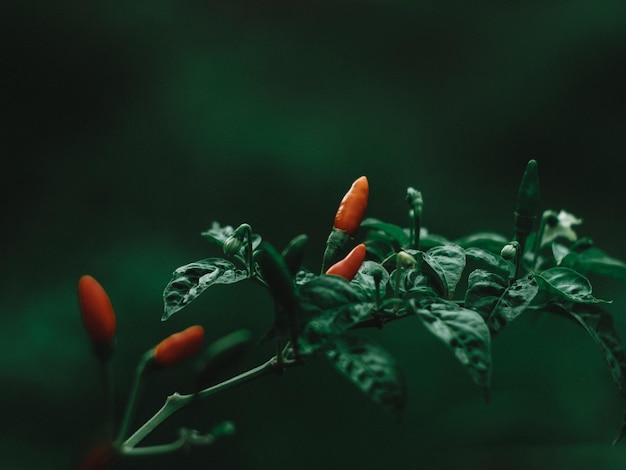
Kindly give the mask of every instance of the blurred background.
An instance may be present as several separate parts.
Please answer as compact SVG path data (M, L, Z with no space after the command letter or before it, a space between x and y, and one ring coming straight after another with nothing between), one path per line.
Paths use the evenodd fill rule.
M306 265L316 271L337 204L354 179L367 174L371 188L368 215L403 225L408 221L403 198L408 185L423 191L425 227L452 238L484 229L510 235L516 190L527 160L538 159L542 184L542 208L565 209L585 219L578 231L618 258L625 259L623 210L626 137L626 4L621 0L471 2L406 0L218 1L49 2L7 1L0 6L2 65L1 109L4 115L0 147L4 162L0 182L4 221L1 236L2 283L0 462L6 469L76 469L81 455L103 435L98 371L78 315L75 284L82 274L91 273L108 290L119 319L114 365L116 410L120 416L139 355L169 334L192 324L204 325L209 341L242 327L260 338L272 320L271 301L257 285L217 286L168 322L161 322L162 291L175 267L221 253L198 235L214 221L232 225L246 222L280 249L299 232L311 236ZM190 454L129 460L119 468L330 469L426 468L431 469L623 469L626 465L624 444L611 448L625 409L598 350L582 329L555 317L537 323L522 316L494 341L493 401L488 406L448 350L415 321L397 322L371 336L395 353L407 377L410 399L400 424L320 360L215 397L177 415L146 443L173 441L178 426L189 425L205 431L226 418L235 422L238 433L210 448L194 448ZM150 378L137 414L137 425L152 415L169 393L190 391L193 363ZM623 286L616 282L594 278L596 296L611 299L617 330L626 338ZM272 354L271 348L255 347L236 372L260 363Z

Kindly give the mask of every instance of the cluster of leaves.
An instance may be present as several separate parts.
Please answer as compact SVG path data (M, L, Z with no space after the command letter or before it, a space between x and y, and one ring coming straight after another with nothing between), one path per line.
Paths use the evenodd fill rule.
M280 255L256 233L228 259L208 258L178 268L164 291L165 319L184 308L211 285L253 280L269 288L276 305L276 320L265 339L275 339L298 362L313 354L327 358L337 370L377 403L395 412L402 410L406 400L405 380L393 356L366 336L357 335L354 330L367 327L381 328L388 322L416 316L424 327L447 346L487 399L489 391L492 362L491 339L519 316L527 313L561 315L574 321L585 329L600 348L620 392L626 396L626 351L612 324L611 315L601 307L607 302L593 297L591 284L584 274L591 273L611 276L626 280L626 264L610 257L587 239L577 240L557 234L549 240L542 235L545 230L558 225L552 212L545 212L538 232L530 236L515 258L504 259L500 252L512 243L504 236L494 233L477 233L453 241L418 228L418 245L413 230L374 219L363 220L359 234L367 247L367 259L352 280L325 274L317 275L300 266L302 257L290 247L302 245L291 243ZM233 228L215 225L202 236L222 247L235 232ZM263 253L269 253L270 262L263 261Z

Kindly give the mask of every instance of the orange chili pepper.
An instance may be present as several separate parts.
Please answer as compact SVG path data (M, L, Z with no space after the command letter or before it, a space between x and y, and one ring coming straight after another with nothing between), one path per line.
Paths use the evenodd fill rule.
M367 207L369 192L369 186L367 177L363 176L355 181L349 190L345 195L342 200L335 216L334 223L334 228L346 231L351 237L355 234L360 225Z
M329 275L337 275L351 281L358 271L365 258L366 252L366 248L364 244L359 244L343 259L331 266L325 273Z
M162 367L170 367L192 357L198 353L204 340L204 328L198 324L171 335L162 341L155 347L153 357L156 364Z
M80 278L78 285L78 294L80 311L83 322L89 336L94 344L99 345L107 345L112 341L116 331L116 317L110 299L103 287L91 275L85 275Z

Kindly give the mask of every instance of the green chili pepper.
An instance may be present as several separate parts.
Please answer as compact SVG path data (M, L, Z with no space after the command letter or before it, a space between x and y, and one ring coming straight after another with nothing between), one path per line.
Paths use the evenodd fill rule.
M282 252L281 254L290 273L293 275L297 274L302 264L303 258L304 258L305 248L308 242L308 236L305 234L301 234L292 239Z
M264 340L274 336L277 334L284 335L290 330L292 338L295 334L295 308L296 304L295 289L293 279L288 267L284 259L271 244L264 242L262 250L258 257L261 273L270 290L275 302L275 321L274 326L270 332L265 336Z
M530 160L527 165L518 191L517 202L515 210L515 231L517 236L525 236L532 232L534 224L539 208L539 201L540 197L539 182L537 163L535 160Z

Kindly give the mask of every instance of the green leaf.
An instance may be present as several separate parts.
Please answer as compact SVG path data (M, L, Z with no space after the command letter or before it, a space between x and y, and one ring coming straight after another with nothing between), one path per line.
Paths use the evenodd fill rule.
M510 287L508 287L495 306L487 321L487 325L492 333L496 333L522 313L528 308L538 292L539 288L534 278L517 279Z
M602 354L608 365L613 379L622 395L626 397L626 350L613 325L613 320L610 314L594 305L584 305L573 303L569 303L561 306L586 330L600 349Z
M471 247L464 250L467 257L473 260L485 263L487 266L496 271L507 276L511 274L511 272L514 267L514 264L504 259L498 254L494 254L489 251L475 247Z
M393 224L383 222L373 218L368 218L362 221L361 226L362 227L380 231L385 233L390 237L402 247L406 246L409 242L409 236L407 232L401 227Z
M218 284L231 284L248 278L248 273L242 269L237 269L235 265L229 261L221 258L208 258L179 267L173 272L172 277L163 292L164 310L162 320L167 320L174 314L188 305L210 286Z
M477 248L491 252L499 255L502 249L509 241L508 239L498 233L488 232L478 232L480 233L471 234L453 241L454 243L466 249L471 248Z
M380 299L384 298L390 278L389 273L378 263L366 259L362 264L357 273L351 282L354 285L359 287L369 299L376 299L376 285L375 274L379 279L379 285L378 290Z
M338 276L322 275L301 286L296 293L298 299L300 311L305 322L299 341L301 352L305 354L309 354L325 345L329 340L333 339L360 321L369 317L375 307L375 303L369 301L348 281Z
M626 282L626 263L618 259L608 256L603 250L593 247L591 247L579 253L571 252L563 258L561 264L562 266L571 268L583 274L597 274L615 278Z
M428 233L428 231L422 229L420 234L419 247L422 250L428 250L434 247L439 246L452 244L449 240L444 237L440 235Z
M495 307L506 290L508 286L508 282L500 275L482 269L478 269L471 272L468 278L468 286L465 297L464 306L479 313L486 320L489 318Z
M439 302L434 299L425 299L421 301L412 300L408 303L418 317L431 333L441 340L451 349L458 360L468 371L474 382L482 389L487 400L490 382L491 358L490 332L483 318L477 312L459 306L451 302Z
M365 337L345 335L336 339L332 348L326 351L326 356L336 369L342 375L355 385L372 400L383 407L395 413L402 411L406 403L406 384L402 372L398 367L394 357L386 350L371 340Z
M569 301L588 304L606 302L602 300L597 299L591 295L592 289L590 282L582 275L571 269L563 267L555 267L546 270L539 274L535 274L536 279L538 280L541 288L548 293L555 295Z
M444 245L431 248L428 252L424 253L422 268L423 272L428 275L434 275L438 280L444 296L452 298L456 286L460 279L466 264L465 250L457 245Z
M422 273L421 268L413 267L415 268L408 268L392 271L390 275L390 284L395 293L397 285L397 292L400 297L404 296L407 292L415 288L432 287L441 290L439 277L433 274L430 278Z

